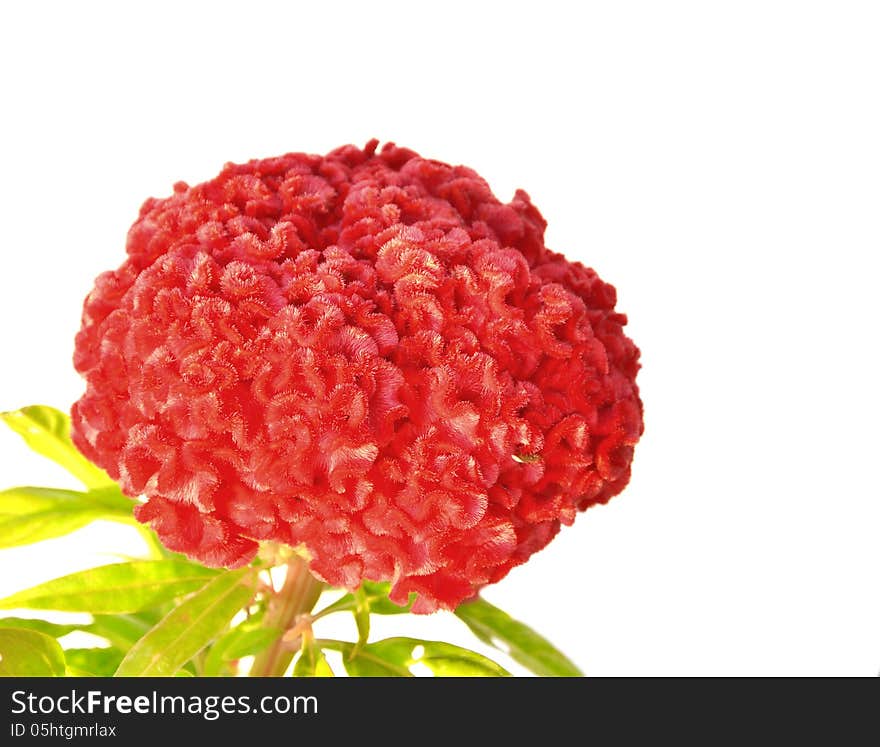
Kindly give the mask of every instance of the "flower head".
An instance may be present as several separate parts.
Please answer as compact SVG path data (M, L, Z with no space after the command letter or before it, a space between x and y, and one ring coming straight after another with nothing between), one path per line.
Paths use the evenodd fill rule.
M589 269L545 248L544 221L523 190L502 205L475 171L421 158L410 150L371 141L363 150L347 145L323 157L297 153L225 167L216 179L191 187L178 182L171 197L146 201L128 235L126 260L118 270L101 274L86 301L74 359L88 386L72 410L73 438L83 453L118 479L126 493L147 497L136 512L169 547L215 567L248 563L262 539L306 547L313 572L333 585L355 588L362 579L393 581L392 600L417 592L416 612L453 607L545 546L577 513L620 492L629 480L633 448L644 428L637 386L638 350L621 330L627 319L615 311L615 290Z

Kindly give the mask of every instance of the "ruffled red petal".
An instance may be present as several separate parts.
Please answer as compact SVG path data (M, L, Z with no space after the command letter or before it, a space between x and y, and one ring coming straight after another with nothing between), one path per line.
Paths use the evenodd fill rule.
M544 220L523 191L505 206L474 171L421 158L410 150L373 142L363 150L348 145L324 157L301 154L227 165L217 179L192 187L178 183L171 198L147 200L128 235L126 263L99 277L84 306L82 329L76 339L75 363L88 385L72 412L74 441L84 453L118 479L126 492L148 498L136 513L171 548L213 566L239 566L253 557L260 539L307 546L315 573L334 585L354 587L363 579L392 581L395 600L417 591L417 612L453 607L545 546L578 512L623 490L643 424L637 386L638 350L622 331L626 318L615 311L615 291L593 271L544 247Z

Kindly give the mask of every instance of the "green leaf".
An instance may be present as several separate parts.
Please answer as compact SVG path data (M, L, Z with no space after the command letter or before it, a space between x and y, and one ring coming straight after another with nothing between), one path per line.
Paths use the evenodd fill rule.
M18 487L0 491L0 548L25 545L68 534L97 519L126 519L131 517L133 504L114 488L110 490L83 492L37 487Z
M267 648L280 636L282 631L277 628L260 628L249 630L241 630L240 626L232 630L236 635L232 636L224 650L223 656L227 661L240 659L246 656L253 656Z
M277 628L267 628L250 626L246 621L221 636L213 645L205 658L204 667L204 676L219 676L229 662L248 656L256 655L266 649L281 635L282 631Z
M304 636L304 641L302 650L293 670L293 676L298 677L333 677L334 674L323 653L315 643L314 638Z
M87 632L103 637L108 640L111 644L124 650L128 649L148 631L162 616L152 611L144 611L139 613L114 615L94 615L93 623L84 628Z
M454 613L465 623L480 640L502 651L537 675L543 676L582 677L583 673L563 654L548 641L526 625L512 618L505 612L482 599L460 604Z
M370 613L385 615L403 614L410 612L416 597L415 593L411 593L407 604L403 606L395 604L387 598L390 591L390 584L386 582L376 582L364 581L359 590L364 592L366 601L370 608ZM358 606L358 601L354 594L349 594L343 596L335 602L329 605L314 616L314 620L336 612L347 611L355 611Z
M67 665L66 670L65 677L75 677L79 678L84 677L94 677L95 675L91 673L73 666Z
M55 638L60 638L74 632L85 632L107 639L111 645L121 649L128 649L161 618L152 611L127 615L95 615L92 622L60 624L34 618L9 617L0 619L0 628L21 628L35 630Z
M315 657L314 672L313 677L335 677L334 673L332 669L321 651L317 651Z
M70 418L64 413L49 406L33 405L14 411L0 413L0 416L12 430L21 436L32 450L54 461L67 470L89 488L96 488L114 484L111 478L102 470L86 459L76 448L70 438Z
M238 611L250 601L255 591L255 575L252 569L244 568L234 571L228 571L214 578L203 587L186 598L130 649L116 672L116 676L167 676L175 674L186 662L218 637Z
M41 632L18 628L1 628L0 633L0 677L37 677L41 676L60 677L65 675L65 659L63 650L54 638Z
M39 619L12 617L0 619L0 628L18 628L32 630L48 635L54 638L58 638L80 629L82 626L74 624L58 624Z
M317 640L316 645L320 648L328 648L339 650L343 655L343 665L350 676L365 677L410 677L414 676L405 662L395 661L386 658L387 652L379 645L386 641L381 641L361 648L355 655L356 644L345 642L331 642L324 640Z
M102 566L68 575L15 594L0 600L0 609L24 608L112 614L135 612L155 606L204 586L218 572L192 563L168 560L133 561Z
M350 676L370 677L375 676L413 676L412 669L417 664L426 666L437 676L482 676L487 677L510 676L508 672L495 662L476 652L444 642L422 640L403 637L387 638L359 648L354 644L347 642L320 640L315 643L320 647L338 650L343 653L343 662Z
M140 526L144 526L134 519L133 512L136 502L123 494L116 484L108 487L94 488L87 492L88 500L94 504L96 509L104 510L106 518L113 520L125 520Z
M402 606L391 601L388 597L391 586L389 582L376 582L364 581L362 587L366 593L372 614L391 615L409 613L415 601L416 593L410 593L407 604Z
M227 656L227 648L237 649L241 636L249 632L262 629L266 611L265 606L261 606L257 611L250 614L238 625L222 634L211 646L206 653L202 666L202 676L216 677L234 673L230 663L234 658ZM275 634L276 628L266 628L272 632L273 640L280 634L280 630Z
M0 618L0 628L21 628L35 630L55 638L60 638L73 632L80 631L106 638L112 646L126 651L155 624L161 616L152 611L127 615L95 615L93 622L62 624L53 623L41 619L16 617Z
M123 658L124 652L116 647L77 648L68 649L64 652L68 667L78 671L83 676L111 677L116 670Z

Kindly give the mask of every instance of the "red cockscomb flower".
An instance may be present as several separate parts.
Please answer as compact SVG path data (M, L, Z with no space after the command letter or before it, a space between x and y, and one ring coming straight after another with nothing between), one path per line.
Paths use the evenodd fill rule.
M416 612L453 607L545 546L577 512L619 493L628 482L634 445L642 432L642 408L635 382L639 351L621 330L627 319L615 311L615 291L591 270L544 247L544 220L522 190L505 206L474 171L421 158L410 150L371 141L363 150L348 145L325 156L293 154L225 167L217 179L192 187L178 183L171 198L147 200L127 239L128 258L118 270L101 275L85 302L74 362L87 381L87 392L72 408L73 438L82 452L118 480L127 493L148 498L136 511L168 547L214 566L239 566L252 558L261 539L306 546L316 575L334 585L355 588L362 579L393 581L392 599L401 602L417 591Z

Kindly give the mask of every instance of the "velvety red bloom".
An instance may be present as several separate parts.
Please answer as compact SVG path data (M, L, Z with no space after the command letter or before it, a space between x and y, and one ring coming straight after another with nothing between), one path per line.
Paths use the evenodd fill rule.
M575 514L620 492L629 480L633 448L644 428L637 386L638 350L621 330L627 319L615 311L615 290L589 269L544 247L545 222L524 191L502 205L475 171L421 158L409 150L372 141L364 150L346 145L324 157L298 153L226 167L216 179L193 187L178 183L171 198L147 200L127 237L128 258L118 270L101 275L85 302L74 362L87 381L86 394L72 407L73 438L83 453L118 479L127 494L147 496L136 515L153 526L166 546L214 567L248 563L262 539L306 546L314 573L333 585L354 588L364 579L392 581L394 601L417 591L416 612L453 607L542 548Z

